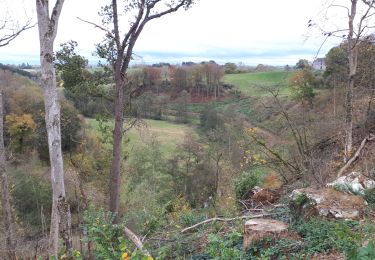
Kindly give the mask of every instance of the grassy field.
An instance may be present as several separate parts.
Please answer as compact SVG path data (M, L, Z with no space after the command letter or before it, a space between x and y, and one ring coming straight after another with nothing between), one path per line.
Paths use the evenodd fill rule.
M173 153L177 145L183 142L185 134L189 131L194 131L191 126L181 124L177 124L170 122L165 121L144 119L145 120L141 120L139 126L133 127L127 134L125 138L129 138L129 142L127 148L131 150L133 146L134 147L140 144L145 143L153 136L159 142L161 147L161 151L167 156ZM99 127L98 121L94 119L87 119L90 128L98 131ZM113 123L109 121L108 125L113 128Z
M289 95L289 90L287 86L287 81L292 72L280 71L273 71L271 72L258 72L238 74L232 74L226 75L224 79L225 83L232 84L239 88L242 93L249 96L268 96L270 95L265 88L279 88L281 95Z

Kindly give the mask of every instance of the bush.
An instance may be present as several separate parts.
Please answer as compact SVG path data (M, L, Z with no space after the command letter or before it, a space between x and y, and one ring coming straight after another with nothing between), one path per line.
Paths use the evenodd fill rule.
M248 194L255 186L259 185L259 178L255 173L251 172L244 172L236 179L234 183L235 189L236 198L240 200L245 199Z
M85 212L84 219L85 223L83 227L87 232L87 237L84 238L84 240L94 242L94 252L96 259L119 259L148 260L153 258L144 256L140 253L136 251L134 252L127 246L128 242L124 237L124 222L117 224L113 224L114 216L112 213L102 210L96 210L92 209Z
M246 250L246 259L306 259L299 257L300 253L298 252L300 244L293 240L285 239L277 239L270 237L266 237L252 244L250 248Z
M12 173L13 179L13 186L12 193L14 201L14 205L19 217L25 226L30 226L39 230L42 225L49 226L51 208L52 196L52 192L50 184L44 180L43 176L36 176L27 172L21 171L17 171ZM44 220L41 219L41 215L45 216Z
M371 188L373 189L366 189L364 193L364 199L370 204L375 204L375 188Z
M303 222L294 226L294 230L298 232L303 238L304 242L304 251L308 254L313 254L319 252L326 252L336 250L343 252L348 252L356 249L361 240L362 235L352 230L353 226L358 226L358 222L348 221L330 221L317 219L313 219L307 222Z
M237 232L233 232L229 234L224 238L221 238L220 236L212 234L208 234L208 240L209 242L206 249L207 254L212 258L209 259L226 260L231 260L242 259L242 235Z
M358 248L350 253L348 256L348 260L371 260L375 259L375 250L374 241L372 240L366 245L368 246Z

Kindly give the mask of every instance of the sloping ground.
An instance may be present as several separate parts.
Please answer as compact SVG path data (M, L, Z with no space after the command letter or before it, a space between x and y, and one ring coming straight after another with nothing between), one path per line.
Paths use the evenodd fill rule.
M170 122L158 120L152 120L148 119L146 120L141 120L136 126L129 130L125 136L125 138L129 138L129 142L127 146L130 150L134 147L140 144L150 140L150 138L155 138L159 142L161 147L161 151L166 155L172 154L177 145L183 142L185 137L186 133L190 132L194 133L194 128L190 126L182 124L178 124ZM99 123L94 119L87 119L90 128L96 131L98 135L100 135L99 128ZM105 124L109 126L109 130L113 128L113 122L109 122Z
M257 72L237 74L229 74L224 77L224 82L235 86L244 94L248 96L256 96L260 97L265 96L269 96L270 94L267 90L267 88L276 89L280 89L280 94L285 95L289 94L289 91L287 87L287 81L291 74L291 72L283 71L272 71L270 72Z
M151 120L142 120L144 123L139 126L132 129L130 131L128 134L130 141L129 146L135 146L143 142L147 141L147 138L155 137L156 140L160 143L161 147L161 151L166 155L172 154L177 145L183 142L185 136L189 131L194 133L194 129L190 126L182 124L178 124L170 122L157 120Z

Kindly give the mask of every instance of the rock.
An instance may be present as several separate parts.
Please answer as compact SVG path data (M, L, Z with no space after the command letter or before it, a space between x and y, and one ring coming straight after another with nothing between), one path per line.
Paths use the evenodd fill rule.
M327 184L326 186L328 187L332 187L345 191L352 193L358 193L363 195L365 190L375 188L375 181L365 176L358 172L353 172L349 174L348 175L339 177L339 178L332 182Z
M270 237L277 238L286 233L288 233L288 225L285 223L280 221L269 219L252 219L245 222L244 229L244 249L249 248L253 243L262 239L266 237Z
M302 217L306 218L317 217L332 219L345 219L358 220L362 218L367 204L363 197L344 193L331 188L317 189L308 188L295 190L291 193L291 200L290 204L291 212L295 219Z

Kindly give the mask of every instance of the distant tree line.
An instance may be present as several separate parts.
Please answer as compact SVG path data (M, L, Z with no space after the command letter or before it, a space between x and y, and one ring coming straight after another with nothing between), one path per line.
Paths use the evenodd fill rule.
M29 78L31 79L35 79L36 75L33 74L29 72L24 70L26 68L19 66L15 66L7 65L0 63L0 69L3 70L7 70Z

